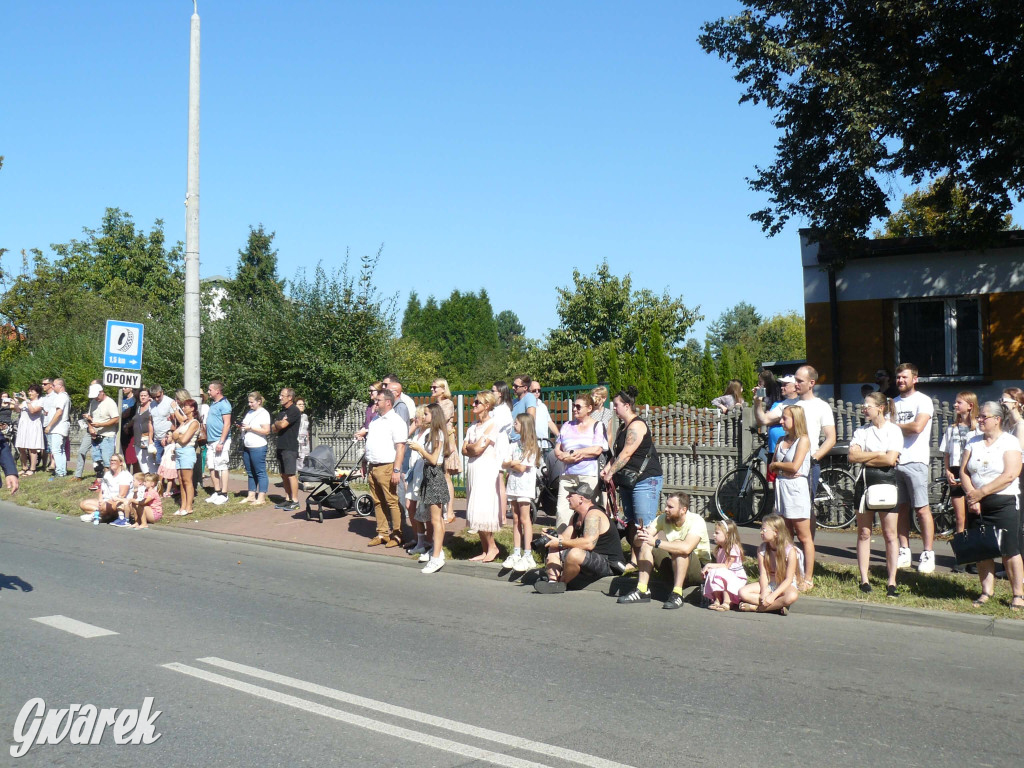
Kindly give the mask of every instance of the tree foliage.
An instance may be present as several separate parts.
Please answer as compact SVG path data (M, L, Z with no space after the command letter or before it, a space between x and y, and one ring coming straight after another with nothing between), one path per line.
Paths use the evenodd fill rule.
M716 356L721 355L723 349L727 346L743 345L749 348L753 346L757 329L763 320L755 307L745 301L741 301L733 307L724 311L717 319L708 326L707 337L712 349L712 354Z
M276 233L272 232L267 234L262 223L255 228L250 227L246 248L237 252L239 256L234 278L229 284L228 289L231 302L256 303L279 302L283 300L285 281L278 278L277 265L278 250L271 248Z
M736 67L735 79L745 87L740 102L763 103L773 114L773 124L780 132L773 164L755 168L751 189L769 194L769 205L751 216L771 235L779 233L792 215L808 220L813 238L847 246L867 232L873 220L888 214L884 177L902 174L919 186L925 179L944 176L964 189L975 205L964 225L973 232L996 232L1024 188L1024 109L1015 94L1024 76L1022 20L1019 3L1002 0L880 0L870 3L833 2L829 0L743 0L744 12L704 24L698 41L707 52L717 54Z
M979 215L978 204L971 200L969 191L962 186L955 183L947 175L936 179L923 190L917 190L904 196L901 207L886 219L881 230L876 230L872 233L875 238L896 238L922 236L929 236L942 239L956 236L971 232ZM1011 213L1003 217L1001 230L1015 229Z

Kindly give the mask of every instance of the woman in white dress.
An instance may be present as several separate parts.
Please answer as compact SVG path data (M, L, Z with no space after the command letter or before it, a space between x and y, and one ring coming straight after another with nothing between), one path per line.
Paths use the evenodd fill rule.
M492 417L492 413L499 398L491 392L480 391L472 402L472 415L476 421L468 428L461 453L469 459L467 466L467 523L469 528L478 530L483 550L482 554L469 558L474 561L492 562L499 554L493 535L501 526L499 499L497 488L500 464L497 453L496 444L498 440L497 427Z
M21 413L18 424L18 431L15 446L19 451L22 470L27 476L33 474L36 468L40 453L45 448L45 438L43 428L44 413L41 401L42 389L39 384L32 384L29 388L19 407Z
M813 588L813 571L815 552L810 523L811 503L808 476L810 469L810 444L803 410L796 406L788 406L783 412L781 423L786 432L785 436L779 440L769 471L776 474L776 513L782 516L791 535L798 539L802 545L805 563L805 572L799 587L802 592Z

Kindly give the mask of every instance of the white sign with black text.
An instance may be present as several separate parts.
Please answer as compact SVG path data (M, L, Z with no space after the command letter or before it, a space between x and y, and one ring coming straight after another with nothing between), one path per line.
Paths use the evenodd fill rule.
M141 388L141 373L116 370L104 370L103 377L103 387L129 387L136 389Z

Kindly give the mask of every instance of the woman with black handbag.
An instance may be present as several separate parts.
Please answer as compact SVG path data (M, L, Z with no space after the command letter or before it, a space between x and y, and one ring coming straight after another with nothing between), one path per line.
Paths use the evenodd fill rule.
M978 418L979 435L969 440L963 457L961 479L969 510L980 515L967 531L954 537L954 549L959 551L957 561L966 562L960 555L965 546L978 545L978 571L982 593L973 603L977 607L984 605L993 595L995 567L995 558L1001 555L1013 595L1010 606L1013 611L1024 610L1024 563L1021 556L1020 516L1017 503L1018 485L1022 456L1020 444L1012 434L1003 431L1004 426L1009 426L1009 414L999 402L989 401L982 406Z
M618 430L613 445L613 459L601 472L602 480L613 482L618 490L623 512L630 529L627 533L627 538L632 544L632 533L639 527L648 528L660 514L660 498L663 485L663 470L652 440L649 427L637 414L635 409L637 390L634 386L617 393L613 400L613 409L623 426Z
M869 593L872 589L867 576L870 557L870 542L876 511L880 519L885 545L888 583L887 596L895 598L897 594L896 582L898 550L897 519L895 500L895 468L904 443L902 431L895 423L895 409L892 402L882 392L877 391L868 394L864 399L863 412L868 423L855 431L850 444L848 458L849 464L864 464L863 481L863 492L857 517L858 538L857 545L857 556L862 592ZM890 487L891 507L884 501L885 493Z

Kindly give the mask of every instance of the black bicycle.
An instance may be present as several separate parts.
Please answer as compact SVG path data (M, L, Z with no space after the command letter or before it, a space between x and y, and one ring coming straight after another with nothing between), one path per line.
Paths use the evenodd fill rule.
M720 517L725 520L731 520L737 525L747 525L756 521L763 517L767 509L770 495L765 474L759 466L767 469L768 461L768 449L767 436L759 433L756 428L750 428L751 432L759 438L760 442L741 465L724 474L718 483L714 496L715 507Z
M935 536L945 536L952 535L955 530L956 517L952 502L949 485L944 476L938 476L931 481L928 492L930 509L932 514ZM920 534L921 528L919 519L915 510L912 518L915 529Z

